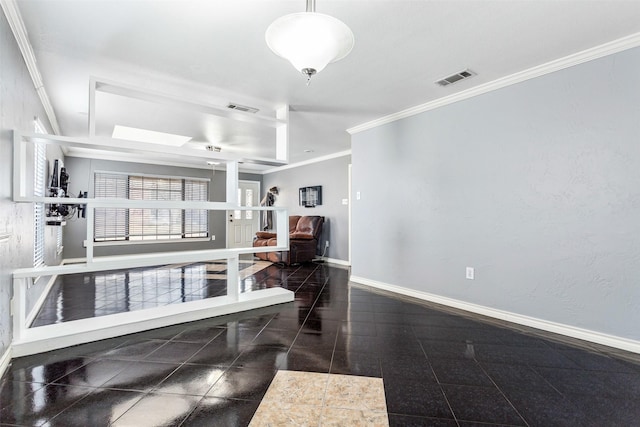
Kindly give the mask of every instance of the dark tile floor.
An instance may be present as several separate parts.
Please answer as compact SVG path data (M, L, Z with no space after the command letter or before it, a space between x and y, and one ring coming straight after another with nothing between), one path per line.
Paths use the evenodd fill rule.
M73 274L58 276L32 326L40 326L68 321L157 307L224 295L226 291L226 261L211 261L213 262L111 271L92 274ZM252 276L243 281L243 290L250 290L255 281ZM243 260L240 269L250 266L250 261Z
M640 363L634 355L619 353L614 357L601 347L568 345L553 337L501 326L479 318L378 293L348 284L348 271L319 263L287 268L272 266L245 280L244 286L253 289L279 285L295 291L295 302L254 311L169 327L14 360L0 382L0 425L93 426L247 426L278 369L383 377L390 426L640 426ZM71 297L67 315L74 319L72 307L82 308L78 298ZM86 294L99 293L93 280L88 280Z

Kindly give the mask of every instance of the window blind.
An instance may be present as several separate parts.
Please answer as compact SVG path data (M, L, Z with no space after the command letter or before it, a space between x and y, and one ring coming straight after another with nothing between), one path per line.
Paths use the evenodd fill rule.
M129 209L129 236L130 240L182 239L182 210L178 209ZM182 179L160 178L137 176L129 176L129 199L136 200L182 201Z
M94 241L103 241L126 240L128 235L128 209L124 208L96 208L94 215ZM128 175L101 173L96 173L94 180L94 198L105 198L128 199Z
M207 237L208 235L208 211L203 209L190 209L185 210L184 225L184 238ZM208 181L188 180L184 180L184 200L189 201L208 201Z
M45 246L44 242L45 234L45 210L44 203L33 203L34 227L34 266L39 266L44 264L44 254ZM46 157L46 148L44 143L34 142L34 190L33 192L35 197L44 197L45 193Z
M96 210L94 236L95 241L129 240L133 241L177 239L203 237L208 237L208 211L197 209L159 209L137 208L125 209L103 208ZM208 181L174 177L159 177L96 172L95 177L95 197L126 198L131 200L190 201L208 201Z

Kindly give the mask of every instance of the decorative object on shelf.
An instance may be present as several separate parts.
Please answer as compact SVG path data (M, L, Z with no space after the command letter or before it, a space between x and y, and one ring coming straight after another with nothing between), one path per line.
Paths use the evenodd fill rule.
M299 205L305 207L310 208L314 207L318 205L322 205L322 186L312 186L308 187L303 187L299 189Z
M354 44L354 35L348 26L341 21L333 17L315 12L315 0L306 0L306 12L289 14L281 17L274 21L266 30L265 37L267 44L272 51L279 56L289 60L294 67L307 77L307 86L312 76L320 72L330 63L340 60L349 54Z

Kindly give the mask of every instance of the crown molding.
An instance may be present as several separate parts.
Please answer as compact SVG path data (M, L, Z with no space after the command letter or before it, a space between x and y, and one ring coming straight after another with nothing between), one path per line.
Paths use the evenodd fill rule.
M616 53L640 46L640 32L628 36L545 63L468 89L463 91L403 110L347 129L348 133L352 135L357 133L441 107L525 81Z
M342 151L327 155L311 159L304 161L277 167L260 172L255 173L267 174L295 168L303 166L337 158L351 155L351 149Z
M37 65L36 57L30 42L27 31L15 0L0 0L0 4L15 38L27 67L36 91L40 99L54 134L60 135L60 130L54 110L45 89L42 78Z

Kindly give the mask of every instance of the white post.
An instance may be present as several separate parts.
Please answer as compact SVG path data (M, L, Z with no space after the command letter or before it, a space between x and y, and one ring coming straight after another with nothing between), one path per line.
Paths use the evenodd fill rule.
M228 204L238 205L237 194L239 186L239 180L238 161L227 162L226 175L226 200ZM227 258L227 295L235 301L239 300L239 260L237 255ZM234 213L228 211L228 215Z
M289 251L289 233L288 214L288 210L275 210L276 216L276 221L277 243L277 247L286 247Z
M226 202L232 204L237 205L237 190L239 186L238 165L238 161L231 161L226 163Z
M13 322L13 341L20 341L23 335L24 330L26 327L26 294L27 280L33 281L32 277L27 278L13 278L13 298L12 302Z
M237 255L232 257L227 258L227 296L231 297L232 301L238 301L240 293L239 270L239 258Z
M90 77L89 88L89 95L88 118L88 132L89 138L95 137L96 123L95 124L96 102L96 91L97 83L94 77Z
M86 205L86 256L86 263L89 264L93 263L94 253L94 210L95 208L88 198L88 201Z
M285 104L284 106L276 110L276 118L279 120L283 120L285 123L278 125L276 129L276 159L288 162L289 156L289 106Z
M26 145L24 142L20 133L14 130L13 133L13 200L17 201L22 198L26 197Z

